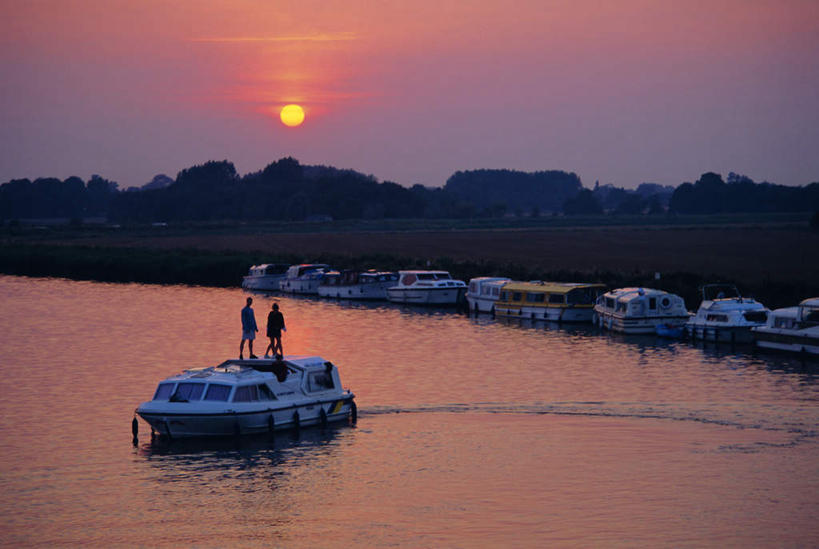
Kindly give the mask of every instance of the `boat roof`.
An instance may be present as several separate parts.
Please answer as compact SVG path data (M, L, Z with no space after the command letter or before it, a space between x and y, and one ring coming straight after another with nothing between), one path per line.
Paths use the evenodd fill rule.
M270 378L274 367L283 363L291 372L301 372L313 369L326 368L333 364L321 357L315 356L287 355L283 360L271 359L229 359L216 366L187 369L180 373L162 380L164 382L174 382L199 379L211 382L234 383L238 381L259 380L265 380Z
M532 291L547 292L557 294L566 294L572 290L580 288L583 289L592 288L603 289L607 286L603 284L591 283L569 283L553 282L531 281L529 282L509 282L503 286L503 290L518 291Z
M803 300L800 304L801 307L819 307L819 297L813 297L815 298L810 298Z
M628 300L647 295L647 296L676 295L665 291L651 288L633 287L629 287L625 288L620 288L609 291L604 295L624 300Z

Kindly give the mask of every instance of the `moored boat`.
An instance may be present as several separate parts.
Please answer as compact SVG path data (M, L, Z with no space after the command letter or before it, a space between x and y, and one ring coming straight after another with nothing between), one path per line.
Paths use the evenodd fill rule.
M594 308L594 322L604 329L621 332L628 334L643 334L656 333L656 325L667 324L671 326L682 326L688 321L689 316L682 298L675 294L651 288L621 288L607 292L599 297Z
M819 355L819 296L802 301L798 306L773 310L769 315L766 325L753 328L751 332L758 347L767 349L815 355Z
M753 343L753 338L751 329L765 324L770 311L763 305L752 298L742 297L735 286L723 284L712 284L701 287L703 299L696 313L686 324L686 332L690 337L707 341L738 343Z
M470 311L493 313L495 304L499 298L501 289L506 283L511 282L511 279L504 277L478 277L470 279L466 293L466 297Z
M280 291L297 294L317 294L319 285L325 273L331 270L328 264L302 264L291 266L287 271L284 278L280 282Z
M136 410L136 414L149 423L153 432L173 438L261 433L282 429L342 421L357 415L353 393L342 388L338 370L333 364L318 356L289 356L282 359L228 360L214 367L186 370L159 383L152 400L142 403Z
M447 271L423 270L412 270L410 271L399 271L399 280L397 284L387 290L387 297L390 302L406 304L433 305L455 305L462 299L466 290L466 284L460 280L454 280Z
M387 289L397 284L399 276L397 272L369 270L364 272L350 270L346 271L333 271L326 273L318 287L318 296L343 299L387 300Z
M276 291L280 290L280 283L290 266L287 264L261 264L250 267L248 275L243 277L242 288L250 290L269 291Z
M496 315L559 322L588 322L592 320L594 305L598 295L605 290L605 285L599 284L547 282L534 281L530 282L510 282L504 285L495 306Z

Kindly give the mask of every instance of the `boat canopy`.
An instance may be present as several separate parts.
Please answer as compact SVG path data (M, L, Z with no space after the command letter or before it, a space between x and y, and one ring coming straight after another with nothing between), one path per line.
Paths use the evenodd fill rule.
M510 282L503 285L503 291L524 292L538 292L554 294L568 294L570 291L578 289L596 289L603 290L607 287L603 284L576 283L541 282Z

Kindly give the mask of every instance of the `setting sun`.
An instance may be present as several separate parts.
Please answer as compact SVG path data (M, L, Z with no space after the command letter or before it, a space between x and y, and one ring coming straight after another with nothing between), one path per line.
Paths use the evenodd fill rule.
M282 123L290 127L300 126L303 123L305 116L304 110L301 106L294 104L290 104L285 106L281 109L280 116Z

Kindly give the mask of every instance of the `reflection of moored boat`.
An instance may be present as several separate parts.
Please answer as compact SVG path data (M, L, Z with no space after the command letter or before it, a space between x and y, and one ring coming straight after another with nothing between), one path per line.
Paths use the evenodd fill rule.
M501 289L511 279L502 277L478 277L470 279L466 296L470 311L479 312L494 312L494 306L499 297Z
M383 300L387 298L387 289L397 284L398 276L397 272L381 272L373 270L363 272L355 271L332 271L325 274L317 290L319 296L344 299L379 299Z
M137 414L150 424L153 431L172 438L181 437L212 436L257 433L344 420L356 414L353 393L342 388L337 367L319 357L288 356L283 360L229 360L215 367L189 370L160 382L152 400L141 404L136 410Z
M819 355L819 297L803 300L799 306L773 310L769 315L766 325L751 329L756 341L756 345L762 348Z
M753 299L741 297L735 286L721 284L703 285L702 292L703 299L695 316L691 317L686 326L686 331L691 337L709 341L739 343L751 343L753 339L751 329L765 324L769 311L765 306Z
M639 334L656 333L656 325L667 324L674 326L683 326L689 318L683 299L677 295L660 290L645 288L622 288L610 291L599 297L594 308L595 321L600 327L629 334Z
M590 322L592 319L594 303L600 293L605 290L605 286L601 284L540 282L510 282L504 285L495 307L496 315L517 317L560 322Z
M242 288L251 290L272 291L278 291L280 288L280 282L284 277L290 265L286 264L261 264L250 267L248 275L243 277Z
M655 332L658 336L673 339L679 339L683 337L685 330L684 326L680 325L675 325L666 323L655 325Z
M318 294L318 287L325 272L329 271L330 267L325 264L301 264L291 266L287 271L285 277L281 280L280 287L281 291L298 294Z
M460 280L453 280L447 271L418 270L414 271L399 271L399 280L397 284L386 291L389 301L396 303L432 305L455 305L463 296L466 289L465 283Z

